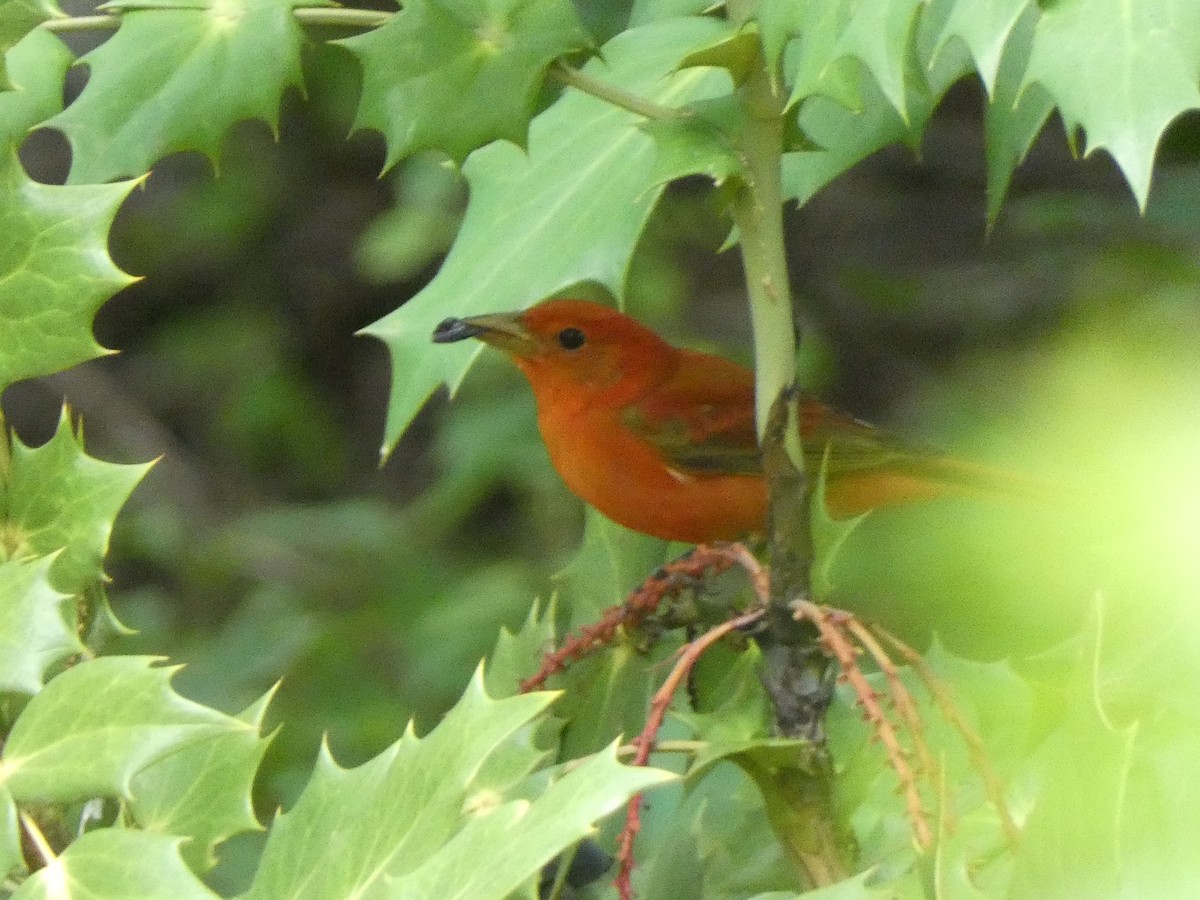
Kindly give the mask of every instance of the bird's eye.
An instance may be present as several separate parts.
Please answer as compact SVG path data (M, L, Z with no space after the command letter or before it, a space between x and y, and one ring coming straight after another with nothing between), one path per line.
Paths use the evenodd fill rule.
M568 327L561 330L557 335L557 339L561 347L569 351L577 350L585 344L586 340L585 334L578 328L572 327Z

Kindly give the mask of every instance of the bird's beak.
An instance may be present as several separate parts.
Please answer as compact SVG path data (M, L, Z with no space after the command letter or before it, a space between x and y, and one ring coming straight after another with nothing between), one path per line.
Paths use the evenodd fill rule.
M435 329L431 339L436 343L449 343L474 338L502 350L515 357L521 358L533 356L538 350L537 340L523 327L520 313L482 315L466 318L446 318Z

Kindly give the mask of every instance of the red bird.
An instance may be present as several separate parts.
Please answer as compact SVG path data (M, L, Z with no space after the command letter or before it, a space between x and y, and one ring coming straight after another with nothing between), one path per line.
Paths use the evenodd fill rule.
M507 353L528 378L536 399L539 427L553 464L572 492L624 527L665 539L693 543L740 539L766 528L767 492L755 427L753 372L724 358L670 345L636 320L605 306L581 300L554 299L517 313L445 319L434 331L433 341L444 344L474 337ZM825 506L834 518L850 517L883 506L952 494L1030 492L1026 481L1017 476L907 446L873 426L830 408L812 395L800 395L800 434L812 472L825 464Z

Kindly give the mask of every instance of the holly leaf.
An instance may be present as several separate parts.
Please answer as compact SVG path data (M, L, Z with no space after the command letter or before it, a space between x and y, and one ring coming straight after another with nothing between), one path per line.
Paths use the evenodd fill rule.
M89 659L58 674L27 704L12 727L0 757L0 781L19 802L69 802L99 796L129 796L132 779L142 768L190 743L235 732L256 730L241 721L181 697L170 687L170 679L179 668L155 667L153 657L126 656Z
M689 726L695 737L705 745L694 757L686 775L691 781L706 775L719 761L728 759L750 771L782 764L798 768L812 748L808 742L774 737L772 733L772 711L760 681L761 655L755 644L737 656L712 689L711 707L708 712L678 711L673 715Z
M33 694L41 689L45 671L55 663L74 653L84 652L84 648L74 628L69 625L61 605L70 595L58 592L50 585L48 574L55 557L45 556L40 558L11 560L0 563L0 692Z
M787 106L790 110L810 97L821 96L834 101L850 110L861 110L859 83L863 69L841 50L841 37L848 26L853 10L853 0L810 0L804 11L803 21L798 28L795 41L783 56L784 81L792 87ZM768 35L764 38L765 46L771 47L780 44L789 29L796 28L785 21L780 27L785 28L785 35Z
M108 352L94 341L90 323L99 307L118 290L134 280L115 266L108 255L107 232L118 207L135 184L131 182L100 186L55 186L32 182L26 175L12 152L0 158L0 232L7 237L0 245L0 332L5 336L0 351L0 390L18 380L49 374Z
M143 829L165 835L185 836L191 839L181 848L181 854L193 871L204 872L216 865L215 846L234 834L263 829L254 812L251 794L256 772L273 736L262 736L263 719L274 688L236 718L251 728L224 733L209 740L193 742L145 767L131 781L129 809L134 821Z
M679 119L646 121L641 127L654 138L658 148L654 177L657 183L665 184L682 176L693 174L706 175L718 187L733 177L744 178L744 166L738 144L740 130L743 126L744 111L731 95L689 105L692 115Z
M189 869L180 856L181 838L122 828L106 828L89 832L74 841L58 856L50 860L22 884L12 895L12 900L153 900L170 897L174 900L220 900Z
M0 92L0 143L6 146L20 144L31 127L61 110L65 75L75 57L64 44L49 32L38 29L27 34L4 54L0 52L0 60L7 58L7 70L13 89Z
M532 802L522 800L506 803L491 813L468 820L460 832L438 853L410 874L388 881L393 896L461 898L465 900L503 900L522 885L530 882L551 859L594 831L594 822L625 804L634 795L676 777L659 769L628 767L617 762L615 743L604 752L596 753L558 779Z
M909 38L913 52L907 62L902 108L897 105L899 95L889 96L871 74L858 66L846 72L833 67L822 73L798 110L798 129L809 138L814 148L784 154L783 183L785 198L797 200L801 205L832 180L869 155L890 144L903 141L914 147L919 145L925 126L943 95L966 70L964 55L942 52L935 64L931 56L932 39L925 28L918 28ZM930 60L929 65L918 64L917 59Z
M1015 24L1004 46L985 115L985 150L987 161L987 222L994 223L1007 193L1015 169L1023 160L1054 109L1053 98L1038 84L1023 84L1039 13L1035 7L1029 6Z
M1093 658L1083 662L1081 675L1070 685L1065 703L1066 717L1032 760L1032 789L1035 799L1022 832L1021 850L1016 858L1009 895L1016 900L1054 896L1118 896L1126 873L1122 861L1121 837L1131 774L1138 744L1138 726L1116 727L1108 718L1101 703L1096 680L1100 656L1099 626L1095 626L1089 636Z
M61 551L51 567L51 582L60 590L74 594L103 578L102 561L107 551L113 520L151 464L119 465L98 460L84 454L82 440L73 434L69 417L64 408L57 431L47 443L35 448L26 447L19 439L13 439L11 469L7 483L0 488L7 512L6 530L12 556L43 556Z
M363 330L387 344L392 359L392 385L384 444L385 454L435 388L444 381L457 388L479 348L463 344L431 345L430 335L441 318L523 308L555 292L585 282L595 282L620 298L633 249L663 186L655 184L655 143L640 129L638 116L570 89L561 99L531 122L527 154L511 143L496 142L473 153L462 169L471 187L469 204L459 236L434 280L410 302ZM723 24L707 19L681 19L630 30L613 39L584 71L663 104L679 105L729 89L728 75L712 68L672 72L686 54L724 32Z
M924 7L926 0L877 0L877 2L861 2L856 5L831 52L832 59L848 57L858 60L870 72L883 95L905 123L910 121L906 72L919 10Z
M974 0L974 2L954 2L942 27L934 49L934 58L940 55L951 40L959 40L968 50L989 96L994 96L1002 58L1014 29L1022 15L1037 10L1026 0Z
M440 149L459 162L472 150L499 138L524 146L529 125L550 64L559 56L588 47L589 40L570 1L564 0L413 0L381 28L340 42L357 55L363 67L363 87L354 129L371 128L381 131L387 142L387 167L409 154L425 149Z
M503 625L485 671L485 686L490 696L503 697L515 694L520 682L535 673L542 655L554 648L556 638L555 625L555 604L552 600L543 610L540 603L534 603L521 629L514 634Z
M528 742L554 694L534 693L494 701L486 693L478 672L462 699L426 737L418 739L410 726L404 737L381 755L354 770L341 769L324 748L312 778L292 810L280 816L272 827L255 880L246 899L322 898L408 896L503 898L533 878L544 863L591 829L594 819L624 802L633 793L671 776L655 770L631 770L617 765L612 750L531 798L525 796L528 776L547 756ZM571 777L586 768L585 778Z
M625 528L613 522L589 506L586 513L583 541L575 557L553 577L567 606L570 628L595 621L606 608L623 602L632 590L642 583L653 570L668 559L668 543Z
M121 176L141 176L159 159L174 152L196 149L217 162L222 138L233 123L246 119L261 119L276 128L281 95L287 86L302 87L300 55L303 34L292 12L299 6L333 5L309 0L193 0L146 2L119 0L106 6L122 13L118 32L79 61L89 67L89 80L78 98L66 109L43 124L63 131L73 149L69 183L99 183Z
M55 5L47 0L0 0L0 91L7 91L14 87L14 83L6 62L7 53L41 23L47 20L53 15L62 15Z
M1200 6L1192 0L1074 0L1042 5L1024 84L1040 84L1054 98L1069 134L1081 127L1086 133L1085 157L1101 147L1110 153L1125 176L1141 210L1146 208L1156 147L1167 126L1183 112L1200 107L1196 61L1200 56Z

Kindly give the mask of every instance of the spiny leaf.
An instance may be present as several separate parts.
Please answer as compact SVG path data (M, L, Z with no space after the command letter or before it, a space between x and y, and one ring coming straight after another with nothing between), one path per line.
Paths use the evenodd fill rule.
M0 562L0 692L33 694L42 688L44 674L47 668L71 654L85 651L75 629L68 625L61 604L70 596L53 590L48 579L48 572L54 560L52 556Z
M789 42L801 34L809 20L810 9L807 0L760 0L755 16L758 25L764 56L773 78L778 79L785 49Z
M130 656L89 659L57 675L29 702L15 722L0 756L0 785L6 786L19 802L69 802L97 796L128 796L132 777L145 766L195 741L253 729L240 721L186 699L174 692L169 682L177 668L154 667L155 658Z
M530 119L550 65L558 57L587 46L589 41L570 0L411 0L385 26L342 42L359 56L365 75L355 128L374 128L388 140L388 167L405 156L424 149L440 149L459 162L473 149L498 138L524 146Z
M668 543L630 530L614 523L592 508L587 509L583 542L573 558L554 578L560 587L568 612L571 627L595 621L604 608L621 603L654 569L668 559Z
M463 168L470 185L470 201L459 237L435 279L411 301L364 330L387 343L392 358L392 384L384 446L387 452L434 389L443 381L457 387L479 347L430 344L432 329L442 318L521 308L572 285L593 281L620 297L634 245L662 189L654 183L655 144L638 126L639 117L576 91L569 92L531 123L528 154L508 142L496 142L473 153ZM709 43L724 27L706 18L667 21L626 32L605 46L602 60L591 61L585 72L667 105L678 105L728 89L728 76L716 70L689 70L667 76L690 49Z
M14 88L0 93L0 146L19 145L31 127L62 109L63 86L66 72L75 58L62 42L45 30L37 29L29 33L7 52L8 73Z
M1105 715L1096 680L1100 654L1100 635L1098 623L1089 636L1086 658L1081 660L1079 675L1069 687L1066 718L1033 759L1031 783L1036 797L1023 830L1021 851L1017 857L1009 896L1016 900L1054 896L1117 896L1125 874L1122 862L1121 837L1130 777L1138 743L1138 726L1116 727Z
M14 154L6 151L0 159L0 250L0 332L5 336L0 351L0 390L15 381L52 373L105 353L91 333L91 320L102 303L133 280L112 263L107 250L107 232L118 207L135 184L131 182L99 186L55 186L36 183L27 178Z
M1007 193L1014 170L1024 158L1054 109L1053 98L1038 84L1022 86L1038 17L1036 8L1029 6L1015 24L1004 46L985 116L985 150L987 162L988 223L994 223Z
M54 15L63 15L50 0L0 0L0 91L6 91L12 88L15 83L6 65L6 54L39 24Z
M849 110L861 110L858 82L862 76L861 67L845 54L836 50L853 13L854 0L810 0L804 11L804 19L792 48L784 57L784 82L792 87L787 107L792 108L811 97L820 96L833 100Z
M262 736L263 720L273 689L237 717L251 728L223 734L209 740L193 742L147 766L135 775L131 783L129 808L134 820L143 829L166 835L185 836L189 839L180 852L194 871L205 872L216 863L215 846L234 834L263 829L253 810L251 791L260 762L270 743L272 736Z
M479 672L460 701L427 737L418 739L410 726L401 740L374 759L356 769L341 769L324 747L312 777L294 808L274 822L256 878L246 899L322 898L398 896L384 888L386 878L408 875L456 845L451 839L473 820L504 812L519 784L546 756L528 743L537 719L555 696L549 693L528 694L496 701L487 696ZM468 869L475 861L456 856L455 864Z
M73 431L65 408L53 438L35 449L13 440L11 471L6 485L0 486L0 498L4 500L6 548L10 555L46 555L61 551L51 568L51 582L61 590L75 594L103 577L102 562L108 546L114 518L151 464L123 465L104 462L87 456Z
M881 0L881 2L861 2L853 12L831 53L832 58L850 57L860 61L872 75L884 95L905 123L909 121L908 93L906 81L906 72L912 37L916 26L918 10L925 5L926 0Z
M625 804L635 794L676 777L659 769L626 767L617 761L614 744L605 751L596 754L554 782L534 801L516 800L468 820L461 830L441 851L411 873L391 881L389 887L394 897L436 897L452 900L501 900L532 879L550 859L593 832L595 821Z
M1183 112L1200 107L1196 60L1200 58L1200 5L1193 0L1064 0L1044 6L1037 26L1024 84L1040 83L1055 100L1069 133L1082 127L1087 135L1086 155L1099 148L1107 149L1123 172L1141 209L1146 208L1156 147L1167 126Z
M122 0L107 5L121 12L121 24L117 33L79 61L89 66L90 76L82 93L67 109L44 124L64 131L73 149L69 182L103 182L119 176L141 176L160 158L177 151L198 150L217 161L222 138L233 123L245 119L261 119L275 127L282 90L303 84L299 57L303 34L292 13L296 7L331 5L313 0L183 0L179 2L145 2Z
M220 900L188 868L180 856L182 839L129 829L107 828L89 832L74 841L59 855L27 879L12 896L12 900L163 900Z
M954 2L942 28L934 50L934 58L940 55L949 41L956 39L962 41L970 53L989 96L993 96L1002 58L1011 35L1021 15L1034 9L1028 0L973 0L973 2Z
M515 694L519 683L536 672L541 656L553 648L556 636L555 627L556 605L553 600L543 609L541 603L535 602L520 630L515 634L503 626L485 671L485 686L490 696L503 697Z
M818 149L806 149L784 154L783 177L785 198L804 203L833 179L870 154L890 144L903 141L915 146L919 143L925 126L944 93L966 70L965 55L943 52L932 68L918 68L911 58L905 80L904 106L907 121L901 116L894 99L886 96L871 74L857 66L845 71L831 65L810 88L812 92L798 110L798 127ZM924 29L919 29L911 38L917 51L912 56L930 58L930 52L924 45L933 43Z
M744 110L730 96L696 103L689 106L691 115L686 118L663 121L647 121L642 128L654 138L659 149L654 174L658 183L666 183L689 174L704 174L719 187L732 177L743 177L742 157L738 150L738 138L743 122Z

